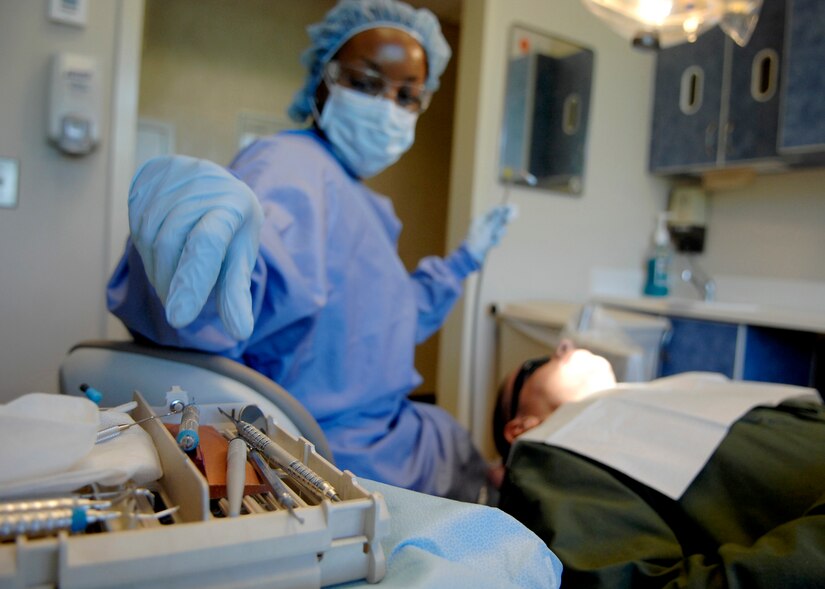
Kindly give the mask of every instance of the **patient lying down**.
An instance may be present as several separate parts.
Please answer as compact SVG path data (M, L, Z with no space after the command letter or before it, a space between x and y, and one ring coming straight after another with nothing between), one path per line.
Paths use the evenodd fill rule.
M505 460L516 437L537 426L553 413L563 403L582 400L596 392L614 387L616 380L612 367L606 359L583 349L577 349L571 341L563 340L552 355L528 360L508 375L500 385L493 416L493 436L498 451Z
M644 383L616 383L605 360L564 343L549 359L529 360L503 382L494 417L498 447L505 459L498 507L523 523L546 542L564 564L563 583L572 587L624 588L632 586L772 589L776 587L820 587L825 576L825 405L813 389L780 384L732 380L718 373L684 373Z

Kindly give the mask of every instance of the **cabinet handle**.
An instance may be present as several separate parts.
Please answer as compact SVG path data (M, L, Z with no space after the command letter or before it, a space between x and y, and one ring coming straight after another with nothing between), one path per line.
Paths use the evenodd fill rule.
M752 98L758 102L767 102L775 95L778 84L779 62L779 57L777 52L773 49L769 48L765 48L756 53L753 59L751 71L751 92Z
M580 96L576 93L572 93L566 97L563 106L562 129L566 135L571 136L577 132L580 126L581 116L581 103Z
M703 100L704 84L704 71L699 65L693 65L686 68L683 73L681 79L679 105L681 111L686 115L691 115L696 113L701 108Z
M708 156L713 156L715 152L717 128L718 130L717 123L711 123L707 125L705 132L705 151Z

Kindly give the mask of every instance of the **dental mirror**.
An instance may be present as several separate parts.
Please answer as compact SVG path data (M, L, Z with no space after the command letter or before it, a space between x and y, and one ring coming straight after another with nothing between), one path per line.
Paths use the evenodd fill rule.
M238 419L241 421L247 422L262 431L266 431L266 417L257 405L247 405L242 407L238 415Z

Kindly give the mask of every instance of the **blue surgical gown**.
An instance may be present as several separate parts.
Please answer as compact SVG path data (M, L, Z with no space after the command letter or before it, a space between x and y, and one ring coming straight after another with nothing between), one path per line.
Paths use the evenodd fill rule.
M176 330L167 324L161 303L147 280L138 253L130 243L108 286L108 307L134 334L158 343L218 353L240 361L277 382L304 404L325 432L338 467L367 478L418 491L472 501L484 480L484 464L466 432L449 414L435 406L412 402L406 396L422 381L414 366L414 347L438 329L461 292L463 278L479 267L463 246L446 258L427 257L409 274L396 252L401 225L388 198L378 195L348 173L332 153L328 144L312 131L282 133L253 143L236 157L229 169L256 192L266 216L251 288L255 326L250 339L237 342L223 330L212 294L200 316L186 328Z

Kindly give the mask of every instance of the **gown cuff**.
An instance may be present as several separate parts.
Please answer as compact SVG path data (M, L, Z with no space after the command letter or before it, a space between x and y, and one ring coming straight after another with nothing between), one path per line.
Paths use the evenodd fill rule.
M465 241L458 248L445 259L445 263L456 276L461 280L465 278L470 274L480 269L481 265L476 261L467 248Z

